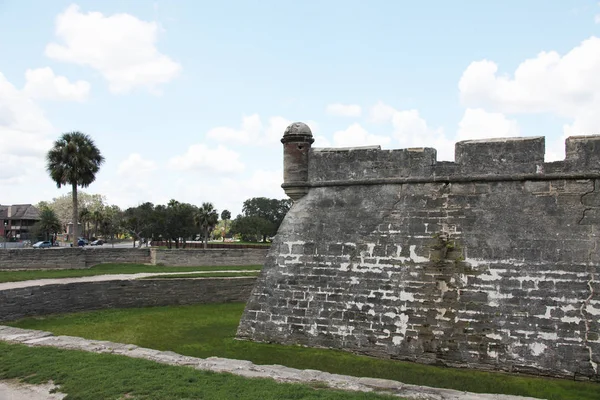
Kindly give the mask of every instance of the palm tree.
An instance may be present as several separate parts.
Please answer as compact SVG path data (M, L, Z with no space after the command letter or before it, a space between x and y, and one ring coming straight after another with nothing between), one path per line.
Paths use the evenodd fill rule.
M94 237L98 238L98 228L104 219L104 214L102 209L97 209L92 212L91 218L94 223Z
M218 221L218 212L214 207L212 203L206 202L198 209L198 211L194 218L196 226L200 227L203 231L204 235L204 249L206 249L210 230L214 228Z
M60 232L61 228L61 224L53 210L47 206L42 206L40 213L40 221L37 222L35 226L40 232L44 233L44 240L50 240L51 236L53 244L56 234Z
M224 210L221 214L221 218L224 222L223 238L222 238L224 243L225 239L225 236L227 232L227 221L231 219L231 215L230 211L226 210Z
M87 187L95 180L96 174L99 170L105 159L101 154L91 137L81 132L69 132L62 135L59 139L54 142L54 147L47 153L47 170L52 180L56 182L58 189L68 184L72 186L73 208L73 241L75 247L77 245L78 229L77 189L79 185L83 188Z
M91 213L87 207L83 207L79 212L79 220L81 224L82 228L81 238L82 237L86 237L86 232L88 232L88 223L91 217Z

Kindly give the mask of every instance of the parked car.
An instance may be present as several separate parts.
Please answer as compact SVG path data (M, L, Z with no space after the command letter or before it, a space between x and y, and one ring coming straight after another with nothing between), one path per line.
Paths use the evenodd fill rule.
M50 241L39 241L32 245L33 248L50 248L52 245Z
M102 246L104 243L104 241L99 239L94 241L93 241L89 244L92 246Z
M86 245L85 240L80 238L79 240L78 238L77 246L82 247Z
M78 247L79 245L79 241L82 241L83 243L83 245L89 245L89 241L85 238L78 238Z

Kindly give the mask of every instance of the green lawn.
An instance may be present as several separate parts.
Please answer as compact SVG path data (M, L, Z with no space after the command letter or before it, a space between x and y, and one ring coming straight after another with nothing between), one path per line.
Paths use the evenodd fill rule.
M260 270L263 266L254 266L196 267L169 267L138 264L102 264L86 269L45 270L9 271L0 271L0 283L30 280L35 279L49 279L79 277L109 274L157 273L170 272L185 272L208 271L237 270Z
M211 356L250 360L258 364L279 364L302 369L316 369L335 373L391 379L414 384L441 387L476 392L511 394L552 399L600 399L600 384L534 377L427 366L413 363L376 359L333 350L308 348L297 346L285 346L234 340L237 326L245 305L240 303L161 307L137 309L106 310L40 318L32 318L7 324L13 326L50 331L56 334L78 336L93 339L135 344L139 346L163 350L170 350L181 354L205 358Z
M288 399L351 400L391 400L391 396L317 389L306 385L277 383L273 380L261 379L248 379L229 374L220 374L195 370L189 367L178 367L165 365L146 360L136 359L120 356L41 347L37 348L0 343L0 379L20 378L29 383L44 383L51 380L60 387L60 392L69 394L67 399L75 400L140 399L154 399L159 400L180 399L227 400L235 399L242 400L284 400Z

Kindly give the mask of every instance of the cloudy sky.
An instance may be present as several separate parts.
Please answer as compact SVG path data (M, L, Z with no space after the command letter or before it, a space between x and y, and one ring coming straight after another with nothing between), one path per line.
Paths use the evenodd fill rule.
M256 196L282 198L282 149L279 140L286 126L293 121L306 121L312 128L318 147L340 147L380 144L383 148L436 147L439 160L452 160L456 140L505 136L546 136L546 160L563 159L566 136L600 133L600 4L595 0L416 1L370 0L281 0L239 1L171 0L167 1L121 0L70 1L56 0L0 0L0 204L34 203L64 194L68 189L58 190L45 171L44 155L62 132L79 130L92 136L107 160L95 182L85 191L104 194L109 202L126 208L147 201L164 204L171 198L196 204L207 201L238 214L245 199Z

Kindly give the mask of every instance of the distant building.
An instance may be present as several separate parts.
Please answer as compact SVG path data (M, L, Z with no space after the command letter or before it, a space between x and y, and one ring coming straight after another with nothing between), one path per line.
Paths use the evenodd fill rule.
M0 237L6 238L9 240L21 240L30 239L30 229L36 222L40 220L40 211L34 206L30 204L18 204L16 205L0 205Z

